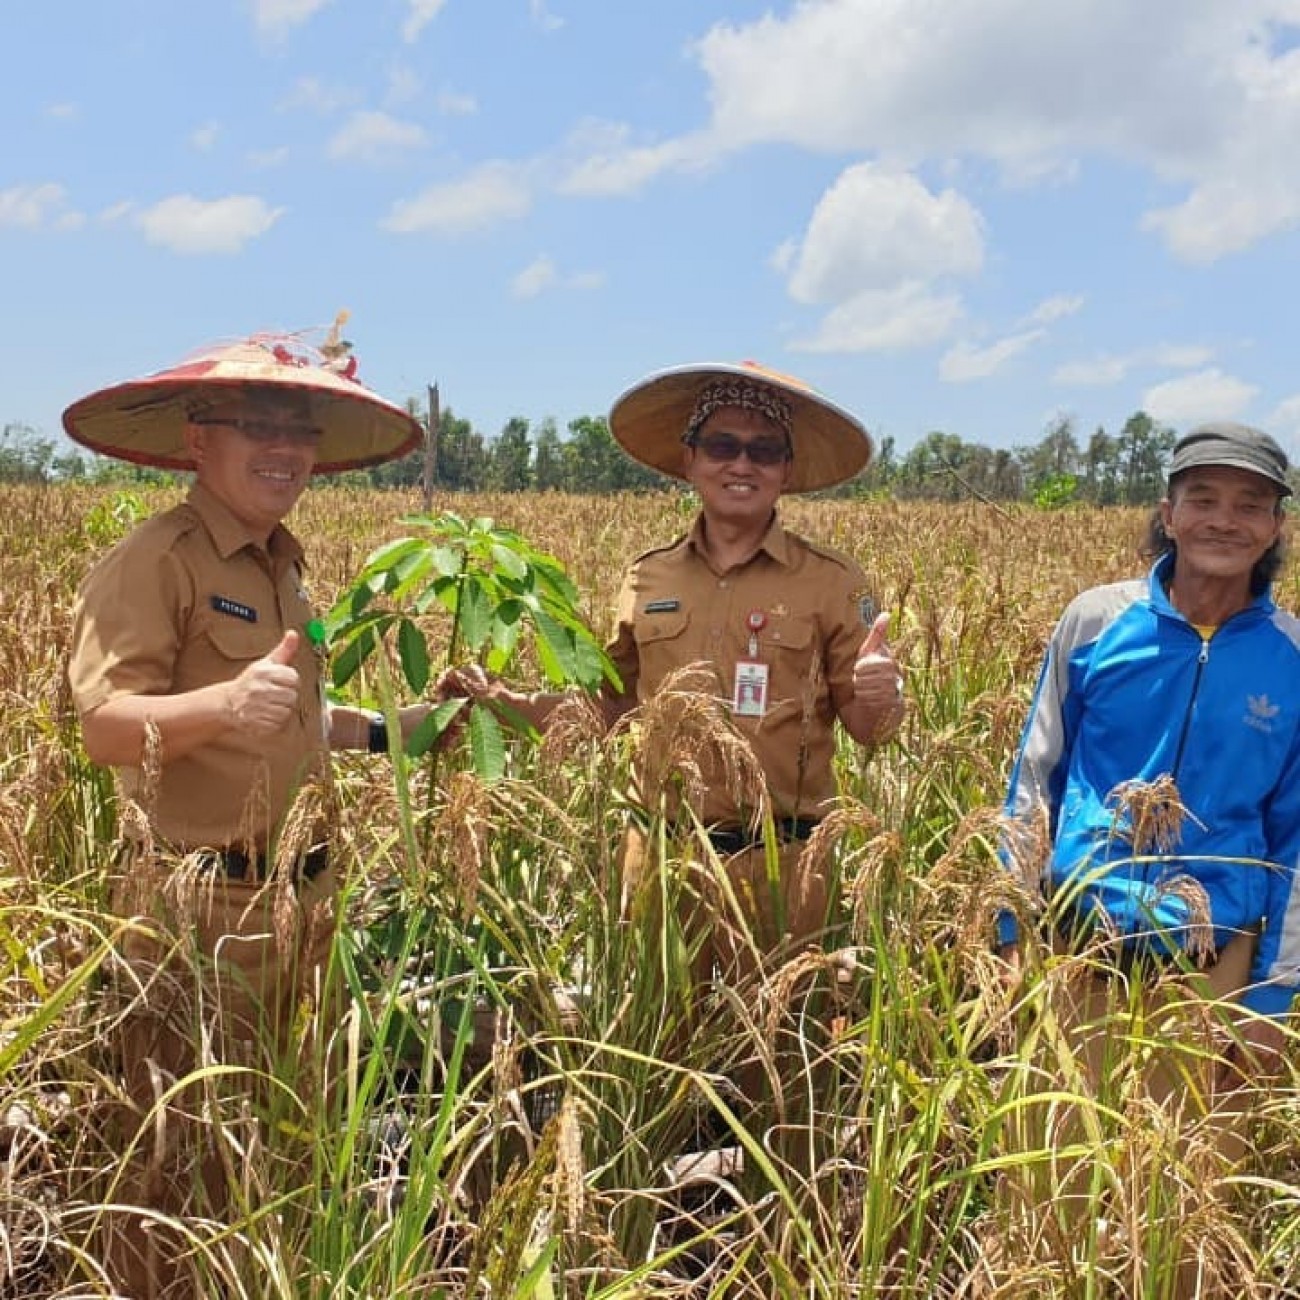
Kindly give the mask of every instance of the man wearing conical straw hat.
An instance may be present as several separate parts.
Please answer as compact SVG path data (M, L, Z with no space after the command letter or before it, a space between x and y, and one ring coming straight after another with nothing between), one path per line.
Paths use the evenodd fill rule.
M140 464L195 472L185 503L146 521L94 566L77 593L69 676L88 755L118 774L125 848L113 890L114 909L137 922L122 946L140 992L124 1016L121 1045L128 1090L142 1122L161 1092L205 1062L195 1047L210 1032L216 1060L271 1072L305 1000L318 985L331 947L336 882L324 833L325 755L330 748L388 749L383 722L363 710L326 706L300 544L283 523L313 475L398 458L419 444L421 429L410 415L359 384L349 346L337 337L342 318L318 349L299 336L262 336L204 351L171 368L92 393L68 407L63 420L70 437L98 452ZM136 1299L186 1295L185 1241L139 1214L109 1214L108 1262L120 1291ZM225 1173L211 1155L201 1164L206 1203L193 1201L196 1175L184 1169L143 1170L126 1199L167 1217L188 1204L220 1217ZM429 707L418 703L400 711L403 733L417 725Z
M836 720L861 745L877 744L894 735L903 714L903 682L885 639L887 615L880 614L857 562L787 531L778 514L779 497L842 483L867 466L873 449L868 433L857 419L801 381L753 363L703 363L655 372L618 397L609 415L612 435L633 459L694 487L700 511L686 536L638 556L624 578L610 650L622 686L602 699L610 723L641 704L648 733L650 708L681 689L683 671L698 665L697 692L722 703L728 724L743 737L757 762L758 788L746 782L706 740L679 765L699 772L700 797L692 809L678 808L680 830L697 823L717 853L752 935L740 935L725 901L705 910L696 980L716 972L729 981L752 973L752 955L793 954L822 936L829 903L824 867L811 864L802 851L835 793L833 761ZM461 685L542 727L558 705L557 695L526 695L465 672ZM643 872L635 834L625 863L633 887ZM652 814L661 804L658 789L640 791ZM677 775L672 758L657 764L666 783ZM776 842L776 871L770 873L767 847ZM656 767L656 754L644 754L643 775ZM769 813L773 835L765 836L763 813Z

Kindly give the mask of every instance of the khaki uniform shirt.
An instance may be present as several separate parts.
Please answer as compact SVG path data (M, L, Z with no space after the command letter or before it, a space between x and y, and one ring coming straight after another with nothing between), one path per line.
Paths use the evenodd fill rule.
M147 521L109 552L86 577L76 599L69 675L76 708L83 715L122 695L173 695L234 678L247 665L271 651L290 627L303 633L296 664L300 679L298 710L274 737L249 737L232 730L172 761L163 752L160 782L152 806L145 801L141 766L118 770L126 794L142 801L161 840L179 850L236 844L266 847L300 784L325 752L325 719L317 658L305 630L312 613L301 579L302 548L289 531L277 526L267 550L208 490L196 485L185 503Z
M775 518L755 556L725 573L714 572L701 549L701 521L698 517L690 534L666 547L644 553L629 568L618 602L616 628L608 649L622 679L625 696L644 704L672 672L696 661L709 661L716 670L721 698L732 701L737 661L750 658L750 613L763 623L754 635L758 660L768 666L768 702L764 717L733 716L736 727L748 738L765 773L774 817L818 817L833 793L834 718L852 696L852 669L868 627L864 622L865 574L852 560L787 532ZM749 820L754 810L737 810L719 772L711 773L702 814L706 823L730 825Z

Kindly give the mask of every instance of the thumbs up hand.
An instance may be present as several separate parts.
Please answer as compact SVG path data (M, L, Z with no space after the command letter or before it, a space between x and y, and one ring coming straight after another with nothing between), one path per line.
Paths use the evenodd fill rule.
M855 704L876 717L882 719L900 711L903 691L903 681L886 641L889 618L888 613L880 613L874 621L860 647L853 669L853 687Z
M250 735L265 736L273 734L284 726L298 706L299 674L294 665L300 645L300 634L291 628L267 655L247 665L228 686L228 705L234 727Z

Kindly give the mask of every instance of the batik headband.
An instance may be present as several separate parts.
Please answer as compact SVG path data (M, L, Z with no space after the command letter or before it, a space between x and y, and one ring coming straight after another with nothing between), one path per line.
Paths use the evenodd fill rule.
M701 391L695 403L685 435L686 440L692 438L710 415L720 408L735 407L758 412L776 425L785 433L787 440L793 441L792 407L789 401L771 386L738 376L727 376L710 381Z

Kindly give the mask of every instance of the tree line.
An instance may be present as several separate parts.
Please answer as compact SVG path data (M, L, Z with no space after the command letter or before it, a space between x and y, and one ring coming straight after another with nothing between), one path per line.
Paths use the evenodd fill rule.
M1175 432L1139 410L1113 435L1100 426L1083 441L1068 416L1054 421L1036 444L997 450L947 432L933 431L904 454L889 435L879 439L874 460L863 473L830 493L840 497L888 495L900 499L1022 501L1049 508L1076 502L1103 505L1146 505L1160 499ZM581 416L569 422L563 436L554 418L542 419L535 428L524 417L512 417L498 435L491 439L447 407L439 415L432 455L432 485L436 491L559 492L582 494L659 490L672 481L632 461L615 443L604 416ZM63 451L25 425L8 424L0 435L0 481L168 481L166 472L128 465L79 450ZM426 450L418 449L402 459L340 476L344 482L380 488L419 488L426 479ZM427 427L428 417L412 399L407 408Z

